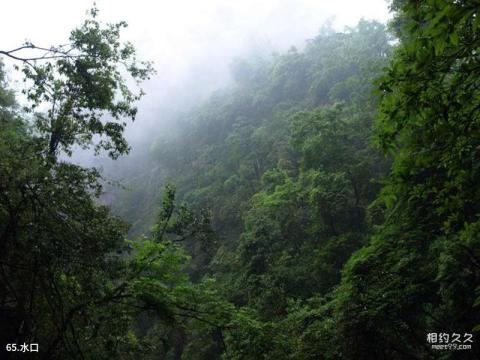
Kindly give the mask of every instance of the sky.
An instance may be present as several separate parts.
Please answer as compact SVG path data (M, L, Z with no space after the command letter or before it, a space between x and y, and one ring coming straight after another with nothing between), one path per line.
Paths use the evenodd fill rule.
M130 41L136 46L139 58L153 61L157 74L143 86L147 94L139 105L139 119L144 118L144 124L153 124L167 117L167 108L185 108L192 99L200 101L215 89L221 88L229 83L229 66L233 58L259 53L281 52L293 45L301 48L307 39L312 38L326 21L330 21L335 29L341 30L346 26L354 26L361 18L378 20L384 22L389 18L387 0L186 0L138 0L134 1L116 0L96 0L100 12L99 19L106 22L126 21L129 25L124 34L124 39ZM5 50L14 48L28 40L39 46L47 46L64 43L71 29L80 24L93 3L89 0L15 0L2 3L2 18L0 22L0 49Z

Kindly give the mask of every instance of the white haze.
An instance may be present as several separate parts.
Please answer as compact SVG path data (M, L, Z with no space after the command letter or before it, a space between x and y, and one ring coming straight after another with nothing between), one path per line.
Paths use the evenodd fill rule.
M253 54L267 55L275 51L280 52L293 45L301 48L307 39L314 37L323 23L330 20L335 29L342 29L346 26L354 26L361 18L378 20L384 22L388 19L388 3L384 0L236 0L194 0L150 1L98 0L96 4L100 11L100 20L110 22L124 20L130 25L124 34L124 39L133 42L137 49L139 58L153 61L158 74L142 86L147 94L139 105L138 120L127 129L127 137L137 146L143 136L168 129L167 122L173 121L175 112L188 110L189 106L203 100L214 90L227 86L229 82L229 65L234 57L247 57ZM27 40L43 46L65 43L71 29L82 22L86 13L93 3L88 0L16 0L3 2L0 26L0 49L5 50L17 47Z

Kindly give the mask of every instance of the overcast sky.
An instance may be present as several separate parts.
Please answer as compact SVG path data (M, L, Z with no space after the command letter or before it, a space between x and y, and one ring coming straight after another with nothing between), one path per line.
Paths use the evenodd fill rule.
M355 25L360 18L375 19L385 22L388 17L388 3L384 0L182 0L138 0L134 1L114 0L96 0L101 20L109 22L125 20L129 25L124 38L134 43L141 59L153 60L158 74L144 86L147 95L142 102L139 116L150 120L159 117L161 107L190 92L198 97L227 83L228 65L234 57L247 56L258 51L282 51L292 45L302 46L307 38L313 38L325 20L332 20L336 30ZM87 0L16 0L2 2L2 14L0 24L0 50L12 49L28 39L37 45L47 46L64 43L71 29L83 21L86 11L94 2Z

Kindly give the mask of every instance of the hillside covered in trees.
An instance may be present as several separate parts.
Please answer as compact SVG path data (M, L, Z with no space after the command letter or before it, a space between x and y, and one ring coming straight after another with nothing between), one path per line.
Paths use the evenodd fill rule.
M17 50L0 51L4 58L14 59L30 85L25 94L30 107L21 108L0 66L0 333L2 358L93 359L479 359L477 340L480 328L480 128L479 8L475 1L391 1L392 21L388 24L364 20L340 33L326 26L300 50L293 47L285 53L234 60L231 67L234 84L180 116L174 133L159 133L140 157L129 158L124 132L127 119L136 119L136 103L144 94L138 86L154 72L151 63L137 60L134 45L120 41L125 23L102 24L94 7L83 25L72 31L69 44L45 49L29 43L23 46L42 55L22 59ZM97 169L74 164L65 156L88 147L116 159L107 171L125 179L119 188ZM11 349L23 343L39 343L38 354L24 354Z

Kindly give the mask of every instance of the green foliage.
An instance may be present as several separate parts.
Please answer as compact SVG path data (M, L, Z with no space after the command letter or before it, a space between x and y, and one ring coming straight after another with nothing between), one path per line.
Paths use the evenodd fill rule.
M217 239L206 246L208 254L194 249L196 241L186 240L185 245L192 257L189 270L195 280L210 275L217 279L216 288L236 306L228 331L224 334L225 349L207 345L208 352L200 351L198 343L208 342L205 334L192 333L185 348L187 358L215 357L222 353L225 358L252 359L263 358L314 357L319 352L309 353L306 349L315 347L303 341L300 320L306 314L321 312L307 304L307 300L328 295L340 282L342 266L354 251L364 245L372 227L368 219L382 220L383 206L376 206L374 215L369 216L369 206L378 194L381 176L387 172L389 162L370 146L371 125L376 115L377 98L373 93L373 81L387 63L387 55L390 51L389 38L381 24L362 21L358 26L343 33L324 31L309 43L305 51L291 50L270 60L236 61L231 68L237 82L231 91L214 96L209 102L188 116L178 139L158 141L142 182L135 171L135 186L144 188L147 195L149 183L174 178L179 196L199 211L211 209L211 223L217 234ZM130 204L124 197L121 208L134 208L140 192L136 190ZM142 229L138 226L132 232L137 235Z
M34 123L27 123L6 86L0 67L0 291L1 337L11 342L39 342L43 358L248 359L450 359L479 357L478 350L435 353L426 341L427 332L471 333L478 337L480 326L480 227L478 154L480 146L478 46L480 37L478 5L469 1L392 1L396 15L390 26L400 41L392 53L391 38L380 23L363 21L342 33L326 28L301 51L294 48L270 59L238 60L231 65L236 85L186 116L176 139L159 139L148 158L134 167L136 192L117 203L124 213L136 214L132 240L126 240L127 225L94 200L101 191L98 172L57 160L59 151L70 152L73 144L87 145L97 135L107 136L96 147L108 150L113 158L129 149L123 138L123 116L134 117L136 95L127 88L118 66L123 64L134 79L146 79L151 70L148 63L136 63L133 47L118 40L123 23L101 27L94 8L89 19L70 35L71 50L61 47L48 49L50 57L23 59L25 76L34 83L27 93L35 110L45 101L52 106L45 113L34 114ZM176 182L158 193L158 185L170 179ZM101 114L110 114L114 121L102 122ZM18 58L17 49L0 54ZM391 157L381 155L371 142Z
M395 24L402 41L380 83L382 97L380 116L376 124L376 141L386 151L390 151L394 158L392 171L377 203L382 201L387 208L384 223L372 238L369 245L354 255L345 267L342 282L333 301L333 317L337 327L333 333L344 340L341 346L349 351L343 357L367 358L383 356L389 358L431 358L435 356L426 341L426 333L446 331L477 334L480 317L477 306L479 270L477 261L478 245L478 203L476 153L478 145L478 68L474 65L479 42L478 21L478 6L470 2L425 1L421 2L399 1L395 3L399 11ZM446 358L476 358L478 350L444 354Z
M119 120L121 116L134 116L133 102L138 99L127 87L118 68L118 64L126 64L128 73L138 80L145 79L151 70L149 64L137 65L132 45L122 46L119 41L119 31L125 24L110 25L103 29L95 19L97 11L93 9L90 17L82 27L73 31L68 45L43 49L28 43L16 49L0 53L22 62L25 81L32 85L24 91L31 103L30 111L46 108L46 112L33 113L33 121L25 121L26 115L16 107L12 92L5 87L3 70L0 66L0 237L1 241L0 310L2 327L0 332L2 343L39 343L41 355L45 358L111 358L118 354L133 322L131 312L112 305L120 298L119 288L114 286L123 277L123 260L119 255L124 252L124 237L128 227L119 219L110 215L106 207L98 205L95 199L101 192L98 171L59 161L57 157L61 150L69 154L74 144L86 145L95 135L107 135L107 140L100 140L99 147L109 150L114 157L128 148L123 136L123 125L105 121L100 118L107 113ZM42 52L41 57L23 58L17 53L25 48ZM108 319L116 319L115 325Z
M46 153L50 156L56 156L61 150L70 155L72 146L77 144L85 148L90 146L94 137L99 137L94 151L106 150L113 159L128 151L128 145L122 134L126 124L124 117L134 119L138 109L133 105L144 93L139 89L136 93L130 89L124 76L128 75L138 85L139 81L147 79L153 70L149 62L137 62L133 45L129 43L120 43L120 31L128 25L124 22L104 25L97 21L98 9L92 8L89 17L82 26L72 31L67 44L46 49L38 47L28 42L23 46L8 52L0 52L22 62L25 81L32 85L23 91L31 103L28 110L33 111L41 105L48 106L48 111L34 114L36 130L46 147ZM41 56L29 58L18 57L17 52L23 49L31 49L42 52ZM105 115L109 115L110 120L105 120Z
M72 32L69 51L62 47L49 49L50 56L45 55L34 60L18 58L15 50L1 54L19 59L25 63L24 74L34 83L27 91L33 109L46 102L52 106L44 113L36 113L31 123L23 119L27 116L16 107L13 95L5 86L3 68L0 67L0 291L1 343L39 343L40 357L52 359L79 358L100 359L165 356L170 352L168 336L187 327L218 330L227 323L232 307L218 296L212 281L206 280L195 285L191 282L185 268L188 257L179 242L189 239L205 246L214 238L207 213L198 216L185 205L176 205L174 189L168 186L158 220L151 236L135 242L125 240L128 226L120 219L111 215L106 207L99 205L97 199L102 190L99 171L58 160L59 149L68 153L75 143L83 144L95 135L107 134L113 143L100 142L100 146L116 155L125 151L127 145L122 138L123 126L115 127L112 122L102 123L101 116L107 112L115 119L125 116L134 116L133 101L139 98L126 87L117 64L127 64L129 74L138 79L147 78L150 65L137 67L132 46L121 47L118 31L126 24L110 25L104 30L95 19L96 12L93 8L91 18L80 28ZM149 316L156 320L154 324L141 322ZM30 43L27 48L38 49Z

